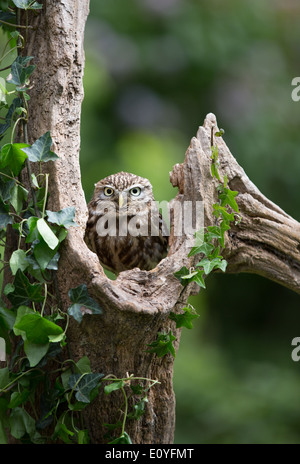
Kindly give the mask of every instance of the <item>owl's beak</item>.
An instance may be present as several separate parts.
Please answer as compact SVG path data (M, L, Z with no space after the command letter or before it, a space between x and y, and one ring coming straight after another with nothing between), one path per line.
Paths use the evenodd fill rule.
M120 194L119 197L119 208L123 208L122 207L124 203L124 198L122 194Z

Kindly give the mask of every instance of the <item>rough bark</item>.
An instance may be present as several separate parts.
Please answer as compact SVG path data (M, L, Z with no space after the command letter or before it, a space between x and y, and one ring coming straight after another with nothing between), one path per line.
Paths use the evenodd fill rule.
M86 355L90 358L93 371L124 377L128 373L158 380L162 382L151 390L147 411L140 421L129 421L127 429L134 443L172 443L175 420L175 400L172 385L173 359L170 355L160 358L145 352L146 345L155 339L158 331L168 331L170 327L176 335L178 348L180 334L168 317L170 311L176 311L184 305L192 288L183 289L174 275L183 265L190 266L195 262L187 258L187 241L191 236L177 237L171 234L169 255L153 271L147 272L136 269L121 273L114 282L106 277L96 257L86 246L83 239L87 215L87 208L80 180L79 152L80 144L80 109L83 96L82 79L84 66L83 35L89 4L88 0L46 0L44 11L29 20L38 29L30 33L26 54L34 56L38 69L35 75L30 104L29 133L31 143L49 129L54 142L53 150L61 157L57 163L46 163L44 168L51 174L49 209L56 210L70 206L76 206L76 221L80 227L71 228L63 247L58 274L58 283L62 309L69 307L68 290L84 283L103 309L103 314L98 316L85 315L80 326L74 321L69 328L69 343L72 355L76 358ZM226 257L229 262L228 272L256 272L299 291L300 268L299 253L299 224L263 196L247 177L231 154L224 141L218 138L221 165L220 173L227 173L230 187L240 192L237 198L242 218L241 223L233 227L226 244ZM188 148L183 164L174 166L170 179L174 187L178 187L177 202L202 201L204 205L204 226L213 225L212 204L217 201L216 186L210 175L211 129L217 130L215 116L209 115ZM120 404L117 392L106 397L102 395L87 411L85 421L94 443L103 443L105 430L102 423L113 422L112 416Z

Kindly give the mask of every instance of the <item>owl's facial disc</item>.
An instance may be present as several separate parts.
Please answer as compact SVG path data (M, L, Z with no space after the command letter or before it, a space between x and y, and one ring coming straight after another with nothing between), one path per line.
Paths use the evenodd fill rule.
M100 194L100 198L106 201L105 205L101 202L101 206L111 211L111 208L114 203L116 209L114 211L122 215L134 212L136 207L133 205L138 205L140 212L140 200L143 200L147 189L143 185L139 183L133 184L126 188L119 188L113 184L108 183L101 186Z

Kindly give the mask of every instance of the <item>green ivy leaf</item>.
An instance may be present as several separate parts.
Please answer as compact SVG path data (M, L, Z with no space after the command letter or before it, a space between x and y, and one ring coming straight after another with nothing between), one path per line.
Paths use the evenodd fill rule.
M214 238L219 239L221 236L221 231L219 226L208 226L207 228L207 232L206 232L204 237L204 241L208 243L212 241Z
M22 105L22 100L18 97L17 96L12 102L6 115L5 119L5 123L1 123L0 126L0 139L4 137L3 136L6 131L6 130L10 128L13 121L16 113L16 109Z
M221 259L223 258L220 254L220 246L217 246L213 251L212 253L208 255L208 259L212 260L213 259L217 258Z
M14 328L23 331L26 335L26 339L30 342L40 345L46 345L49 341L49 336L55 335L59 335L63 333L63 329L59 326L46 318L41 316L38 312L33 314L26 314L15 324Z
M139 420L141 417L145 412L145 405L147 401L148 401L146 397L134 405L133 410L132 412L128 414L128 419Z
M15 321L16 317L15 312L2 306L0 306L0 326L5 327L3 328L11 330L13 328Z
M61 374L62 383L65 390L67 390L69 386L69 379L72 374L77 373L81 375L84 374L88 373L92 373L89 359L87 356L83 356L75 365L65 371Z
M212 244L205 242L203 244L197 247L193 247L189 253L188 256L190 257L200 253L205 255L206 256L210 254L214 249L214 247Z
M223 185L224 183L224 188L227 188L228 180L228 176L226 173L224 176Z
M234 220L234 213L228 213L228 212L225 206L222 206L218 204L214 204L213 207L214 210L213 215L218 218L221 216L222 216L223 220L227 222L227 223L235 221Z
M26 402L31 392L27 389L26 388L20 392L13 392L11 396L10 401L7 407L12 409L17 407Z
M220 176L218 170L218 163L213 162L211 166L211 174L213 178L215 177L216 179L220 180Z
M51 151L52 139L49 131L36 140L32 146L22 149L27 154L30 161L33 162L43 162L54 161L59 158L55 153Z
M36 201L38 210L42 212L43 208L45 201L46 190L45 187L41 187L36 190ZM28 208L29 212L31 212L34 217L36 213L35 206L33 203L32 198L31 201L29 203Z
M8 34L13 38L16 39L18 39L19 35L20 37L20 32L16 30L12 31ZM14 18L16 18L16 15L13 15Z
M22 143L18 143L10 144L10 143L3 146L1 150L0 157L0 169L3 169L8 166L13 176L17 176L22 169L27 156L22 149L30 145Z
M33 172L31 175L32 182L34 186L38 189L40 188L37 177L36 176Z
M215 163L218 159L218 154L219 156L218 147L216 146L212 146L214 147L211 147L212 155L211 153L211 158Z
M49 349L50 344L49 342L45 344L38 344L25 340L24 343L24 350L27 357L28 358L30 367L35 367L42 359L47 353Z
M193 277L191 281L196 282L196 284L205 289L206 287L205 282L203 277L204 273L204 271L200 270L198 270L197 274Z
M2 11L0 13L0 18L1 20L10 22L14 19L16 15L8 11L9 5L9 0L1 0L0 3L0 7Z
M26 254L24 250L19 249L13 252L10 259L9 264L13 275L15 275L19 269L23 272L28 266L29 265L27 259Z
M40 9L44 8L42 7L44 6L36 1L31 1L29 5L28 9L32 10L36 10Z
M183 309L184 312L180 314L176 314L173 312L170 313L170 319L176 322L176 328L185 327L192 330L193 326L192 321L200 316L198 315L193 307L188 306L184 308Z
M52 259L49 261L45 269L52 270L58 270L58 263L60 258L60 254L57 252L56 252Z
M6 387L7 386L9 382L10 372L8 368L9 367L5 367L0 369L0 389L2 389Z
M75 208L73 207L67 207L57 212L53 212L48 210L46 210L47 217L48 215L48 220L50 223L54 223L58 225L66 227L67 229L72 226L78 226L78 224L74 221L75 215Z
M33 10L42 9L43 5L34 0L12 0L13 2L16 6L18 8L26 10Z
M10 199L11 200L12 195L12 191L14 190L15 185L16 185L14 180L8 180L3 176L0 175L0 199L3 203L7 203Z
M36 224L37 228L37 229L39 233L43 239L47 244L51 250L53 250L59 245L59 241L58 239L46 222L43 218L39 218Z
M79 373L83 374L84 373L91 373L91 367L89 358L86 356L84 356L78 360L76 364L76 369L77 369Z
M19 306L17 310L17 315L15 319L15 323L13 327L14 334L17 336L22 336L24 340L25 338L26 340L26 333L21 330L16 329L16 326L21 319L22 319L24 315L29 314L35 314L35 312L30 308L26 306Z
M118 381L113 381L113 382L109 384L104 387L104 391L106 395L110 394L113 390L114 391L121 389L124 385L124 381L122 380Z
M44 219L39 218L32 216L27 220L28 231L26 239L26 243L32 243L32 250L33 256L31 255L26 258L33 269L38 269L39 266L42 271L46 269L57 269L58 261L60 256L57 251L59 246L59 243L65 239L67 232L64 228L54 232L53 229L48 225ZM38 268L36 265L37 262Z
M57 252L57 248L53 250L47 244L40 236L39 240L34 241L32 244L33 256L41 270L43 271L47 269L51 269L56 267L60 256ZM34 269L34 261L32 261L32 257L28 257L28 258Z
M178 278L183 286L185 286L192 282L196 282L200 287L206 288L205 285L204 280L202 276L204 272L198 269L193 269L192 271L188 270L185 266L182 269L174 274L174 276Z
M158 357L162 357L164 356L170 352L173 356L174 358L176 355L175 350L173 345L173 341L177 339L173 335L171 331L168 334L163 332L159 332L156 340L150 344L147 344L151 348L146 352L155 353Z
M140 395L145 391L143 386L139 384L135 385L130 385L130 387L132 391L135 395Z
M28 192L24 187L19 184L15 184L12 190L10 202L13 207L18 215L20 215L21 211L22 211L24 202L26 202L28 198Z
M28 65L29 61L34 57L26 57L18 56L12 64L11 67L11 71L10 75L6 79L8 83L13 84L17 86L17 90L21 90L25 87L28 82L29 77L34 71L36 67L35 65Z
M25 241L27 242L25 243L29 243L33 242L38 239L37 221L38 221L39 218L34 216L31 216L27 221L27 225L29 230Z
M96 301L91 298L88 293L87 286L84 284L82 284L74 289L70 289L69 293L69 297L72 303L68 310L68 314L75 318L79 324L82 320L83 314L80 308L84 307L89 309L91 314L102 314L102 310Z
M121 435L121 436L117 438L110 442L108 443L111 444L132 444L132 442L129 435L125 432Z
M223 260L221 260L217 259L212 261L215 261L214 266L214 268L222 270L224 272L225 272L228 264L226 260L222 259Z
M12 224L13 223L13 219L12 218L9 214L9 206L4 204L0 202L0 231L5 229L6 228L8 224Z
M220 226L221 233L220 244L223 247L225 247L225 232L229 230L230 230L230 226L227 221L223 220Z
M90 439L89 435L88 430L79 430L78 432L78 436L77 441L78 439L78 444L88 444L90 443Z
M189 271L189 274L182 276L182 279L188 279L188 281L192 281L195 276L197 275L198 271L196 270L192 271Z
M186 276L190 274L189 268L188 270L184 265L180 270L174 273L174 275L179 281L180 279L180 283L184 286L188 284L188 282L185 278Z
M45 299L42 294L42 288L40 284L30 284L29 280L23 273L19 268L16 274L15 279L13 284L14 290L7 295L8 300L9 299L13 306L17 307L28 304L33 301L36 302L41 302Z
M90 397L92 390L98 387L100 383L100 379L104 376L104 374L98 373L91 373L89 374L84 374L82 377L82 374L74 374L70 376L69 381L69 387L75 390L76 392L75 396L78 401L85 403L90 403L91 399Z
M211 259L204 259L197 263L196 266L203 267L204 273L207 275L215 269L219 269L225 272L227 265L227 261L218 256Z
M4 412L3 414L4 406L1 407L1 405L6 403L6 401L3 397L3 399L0 398L0 439L0 444L8 444L8 441L5 429L5 425L4 423L8 420L5 414Z
M59 419L56 425L52 438L54 439L59 438L66 444L70 444L73 442L70 440L70 436L71 438L74 436L74 432L73 432L67 428L67 427L62 421L64 417L64 415L62 415Z
M213 270L214 266L212 263L212 261L206 258L202 260L195 266L202 267L203 267L204 273L207 275Z
M228 205L236 212L238 213L239 209L237 204L235 198L238 194L238 192L237 191L233 191L221 185L220 187L219 185L219 191L222 193L219 193L219 198L221 201L221 207L224 207Z
M12 409L9 419L10 427L11 427L10 431L13 436L18 439L20 439L27 433L30 437L36 432L35 425L35 421L21 406L16 408Z

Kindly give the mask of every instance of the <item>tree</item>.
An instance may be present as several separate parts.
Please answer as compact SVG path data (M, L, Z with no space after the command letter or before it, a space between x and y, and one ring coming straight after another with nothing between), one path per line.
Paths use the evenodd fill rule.
M190 294L198 290L193 273L203 250L188 256L187 242L192 238L188 234L178 237L171 230L169 255L151 273L137 269L121 273L114 282L107 278L96 257L86 246L83 239L87 216L87 208L81 184L79 159L80 143L80 109L83 96L82 79L84 68L83 37L89 1L47 0L39 12L23 11L20 19L31 26L22 56L33 56L37 69L31 78L33 86L30 93L28 128L29 144L33 143L49 131L53 140L53 150L60 159L42 164L43 174L50 174L48 210L58 211L75 206L77 227L71 227L62 246L56 280L50 290L56 296L61 310L67 312L71 304L69 291L85 283L89 294L101 309L102 314L84 314L80 324L71 318L67 334L69 351L64 354L66 360L70 356L77 361L88 355L93 372L115 376L111 394L107 395L102 389L93 403L84 410L84 423L94 444L106 442L107 424L112 424L118 408L123 406L123 388L127 374L137 378L157 380L147 395L147 403L138 421L127 419L126 432L134 443L172 443L175 421L175 400L172 386L173 362L172 347L177 350L180 338L180 330L169 314L180 314ZM238 191L229 198L231 229L223 229L224 247L223 255L228 263L227 272L256 272L299 292L299 224L261 194L232 156L222 137L217 136L219 131L214 115L210 114L191 142L183 163L174 167L170 176L171 184L179 189L175 200L182 205L187 201L204 203L204 227L214 227L222 214L212 207L217 204L222 208L222 195ZM148 352L160 335L164 336L164 345L172 349L170 354ZM185 281L173 275L182 269L186 268ZM8 244L6 253L10 256L14 246L13 242ZM226 179L220 192L220 179ZM200 272L200 286L205 285Z

